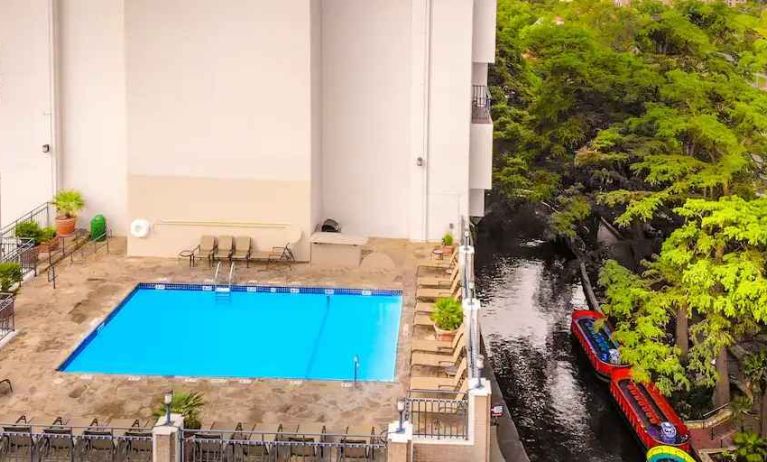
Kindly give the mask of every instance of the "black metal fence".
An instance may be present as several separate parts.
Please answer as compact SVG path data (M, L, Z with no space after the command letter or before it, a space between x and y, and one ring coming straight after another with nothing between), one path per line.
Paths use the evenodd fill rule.
M47 461L94 462L150 462L152 458L152 439L151 430L134 428L124 429L105 427L86 427L80 428L59 426L43 427L26 426L18 423L11 425L2 425L0 433L0 461L14 461L43 462Z
M487 86L483 85L472 85L472 123L490 123L491 121L490 109L492 100Z
M0 293L0 340L15 331L15 325L14 321L15 315L14 309L15 301L13 294L4 293Z
M242 429L201 431L197 430L182 430L182 438L183 462L266 462L299 461L303 462L316 461L357 461L384 462L387 457L387 439L385 434L379 435L370 434L364 435L351 434L309 433L243 431Z
M405 401L405 419L413 425L413 437L437 439L468 439L468 399L458 399L427 398L413 397L408 397ZM430 394L435 392L427 392Z
M51 226L55 217L54 204L47 202L36 207L29 212L23 215L7 225L0 230L0 237L4 238L9 237L15 237L15 230L17 225L22 222L31 221L35 222L42 228Z

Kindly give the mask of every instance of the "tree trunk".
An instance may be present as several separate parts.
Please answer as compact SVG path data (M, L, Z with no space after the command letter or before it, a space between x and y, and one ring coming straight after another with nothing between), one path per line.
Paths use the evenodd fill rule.
M730 402L730 387L728 369L728 363L727 350L726 348L722 348L716 360L717 379L714 394L714 406L717 407L723 406Z
M675 334L676 340L676 344L680 351L682 356L687 357L689 350L689 330L687 312L686 307L682 307L677 310L676 317L676 330Z
M762 395L760 413L760 432L762 437L767 438L767 386L765 386Z

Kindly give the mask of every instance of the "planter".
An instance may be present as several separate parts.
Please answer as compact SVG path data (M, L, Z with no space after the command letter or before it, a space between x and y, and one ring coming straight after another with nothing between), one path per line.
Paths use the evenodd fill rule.
M38 247L41 254L53 252L59 248L59 240L55 238L51 240L46 242L42 242Z
M68 236L74 233L76 224L76 218L72 217L73 218L61 217L56 217L56 230L58 236Z
M450 245L448 246L442 246L441 248L443 257L446 256L451 256L455 250L455 246L454 245Z
M436 334L436 340L443 341L452 342L458 331L460 327L453 330L445 330L441 329L435 325L434 327Z

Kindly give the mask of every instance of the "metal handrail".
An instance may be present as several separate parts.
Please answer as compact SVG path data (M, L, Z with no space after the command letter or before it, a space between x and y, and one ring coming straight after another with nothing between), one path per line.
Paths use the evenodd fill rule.
M461 217L461 237L462 257L459 263L461 266L461 287L463 300L472 303L477 303L476 296L476 290L474 270L474 244L469 222L465 217ZM478 366L478 357L480 353L480 339L479 322L477 313L478 309L472 309L469 313L467 326L468 332L467 353L469 378L480 379L481 372Z
M233 260L230 264L230 268L228 282L228 287L231 292L232 283L235 269L235 263Z
M221 261L220 260L217 264L216 269L214 275L213 281L214 287L218 285L218 278L220 270L221 265Z
M487 85L472 85L472 122L477 123L488 123L491 121L490 110L492 99L489 91Z

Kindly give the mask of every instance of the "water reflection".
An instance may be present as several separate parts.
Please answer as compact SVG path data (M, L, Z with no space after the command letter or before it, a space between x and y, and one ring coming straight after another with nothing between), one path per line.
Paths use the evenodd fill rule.
M590 370L587 362L578 354L569 334L571 305L583 305L584 301L577 275L577 267L548 243L518 235L484 231L480 228L478 239L477 264L478 287L483 305L482 328L489 341L498 380L532 461L551 461L636 462L645 460L641 450L609 397L606 384L600 382ZM533 222L516 227L535 236L537 224Z

